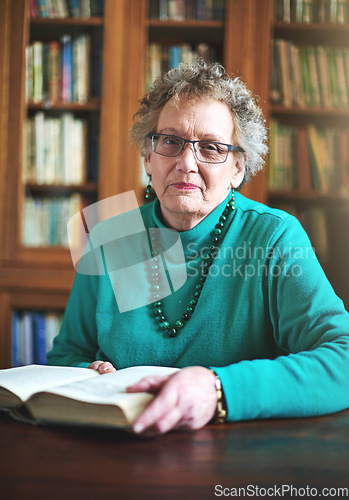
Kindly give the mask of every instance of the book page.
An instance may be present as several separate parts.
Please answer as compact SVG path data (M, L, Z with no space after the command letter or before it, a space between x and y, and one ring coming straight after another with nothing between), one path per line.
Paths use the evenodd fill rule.
M175 373L179 369L167 367L136 366L104 374L102 376L87 380L81 379L69 384L52 387L47 392L84 402L95 404L121 404L121 402L127 405L127 400L132 398L133 394L126 393L126 387L133 384L142 378L151 375L161 376Z
M30 366L19 367L8 369L0 370L0 386L10 391L18 396L23 402L33 394L40 391L48 391L54 387L80 380L84 380L92 378L97 378L100 376L96 371L84 368L47 366L37 365L28 365Z

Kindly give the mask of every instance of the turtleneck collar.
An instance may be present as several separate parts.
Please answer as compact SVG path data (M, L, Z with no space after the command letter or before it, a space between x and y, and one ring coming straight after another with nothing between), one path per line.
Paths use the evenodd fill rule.
M214 229L217 223L219 218L223 211L227 203L230 199L232 195L232 191L231 190L225 200L220 204L201 221L195 226L189 230L185 231L179 232L183 245L186 245L194 241L197 242L209 236ZM152 218L155 226L161 228L166 228L163 222L161 211L160 203L158 199L153 202L152 211Z

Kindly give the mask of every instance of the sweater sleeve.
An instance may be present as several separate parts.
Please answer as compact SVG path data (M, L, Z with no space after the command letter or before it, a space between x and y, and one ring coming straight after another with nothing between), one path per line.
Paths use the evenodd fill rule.
M296 417L315 416L335 412L349 407L349 315L345 310L342 302L335 294L312 250L308 237L296 219L291 218L290 223L282 225L276 232L270 242L266 286L270 318L273 328L274 339L284 354L274 359L263 359L247 360L223 367L212 367L221 380L228 407L228 421L234 421L265 418Z
M95 314L97 297L98 277L77 273L74 282L67 305L59 335L55 338L53 347L47 356L48 365L69 366L83 367L87 368L91 362L95 361L98 349L96 319Z

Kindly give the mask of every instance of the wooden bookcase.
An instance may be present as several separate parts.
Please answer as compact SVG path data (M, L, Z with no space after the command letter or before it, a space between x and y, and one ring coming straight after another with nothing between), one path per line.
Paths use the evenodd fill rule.
M61 32L63 26L67 30L98 28L103 32L103 79L101 96L79 106L75 104L57 105L56 111L69 110L87 115L97 113L100 119L98 185L87 184L79 188L83 191L96 190L96 198L101 199L134 189L139 203L143 203L143 188L140 178L140 161L138 152L130 147L128 133L135 112L145 89L145 71L148 42L153 39L193 40L204 41L202 37L209 37L219 45L224 64L228 72L242 76L252 92L258 95L266 117L269 113L269 81L271 24L273 5L269 0L226 0L224 22L189 21L167 22L148 20L148 0L105 0L105 18L81 21L72 19L35 20L35 31L45 30ZM25 97L25 48L29 41L31 20L28 15L28 0L1 0L0 5L0 25L5 28L0 31L0 227L1 235L0 250L0 368L9 367L11 362L11 317L14 309L64 309L74 278L74 270L68 250L60 248L29 248L21 245L20 230L24 191L21 175L23 148L22 131L28 108ZM246 195L262 202L266 199L266 177L261 173L243 189ZM42 109L41 104L31 104L30 112Z
M349 238L347 234L347 218L349 214L349 191L344 189L343 185L339 185L338 191L325 193L314 189L308 190L301 187L293 190L271 189L267 190L267 202L272 205L293 207L297 211L305 211L315 208L321 208L325 216L329 259L324 266L325 271L334 288L347 307L349 306L349 294L347 256L349 248ZM272 38L287 40L298 46L307 47L321 46L340 49L349 48L349 23L322 22L304 23L278 21L274 20L272 24ZM270 105L269 117L284 125L304 128L311 124L317 127L331 127L335 129L349 132L349 108L282 106L284 105ZM345 168L349 176L349 164L339 166L340 158L335 165L337 175L340 168ZM303 167L299 160L298 169Z

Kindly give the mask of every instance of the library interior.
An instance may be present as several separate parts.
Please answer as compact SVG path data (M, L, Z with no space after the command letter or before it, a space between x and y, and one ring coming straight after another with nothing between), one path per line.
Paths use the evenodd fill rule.
M269 149L264 168L241 188L243 196L285 211L298 218L330 283L348 311L349 300L349 0L0 0L0 369L47 364L46 356L58 334L75 275L71 248L83 238L78 229L69 236L66 224L87 207L122 193L134 191L139 207L148 202L148 181L140 154L130 143L129 133L139 102L156 77L183 62L190 63L200 58L221 63L229 75L240 77L258 101L266 121ZM12 421L0 413L0 445L6 448L6 460L0 457L1 487L12 499L44 497L50 491L50 498L89 498L97 491L106 498L136 498L185 498L202 499L217 496L238 496L237 491L244 488L244 496L254 481L262 496L279 494L278 488L294 488L301 497L306 495L305 487L333 496L349 494L347 478L349 409L332 416L206 426L196 433L169 433L160 440L148 440L146 452L144 442L118 430L68 428L64 433L57 427L42 429ZM92 460L86 446L102 460ZM38 477L42 468L46 481Z

